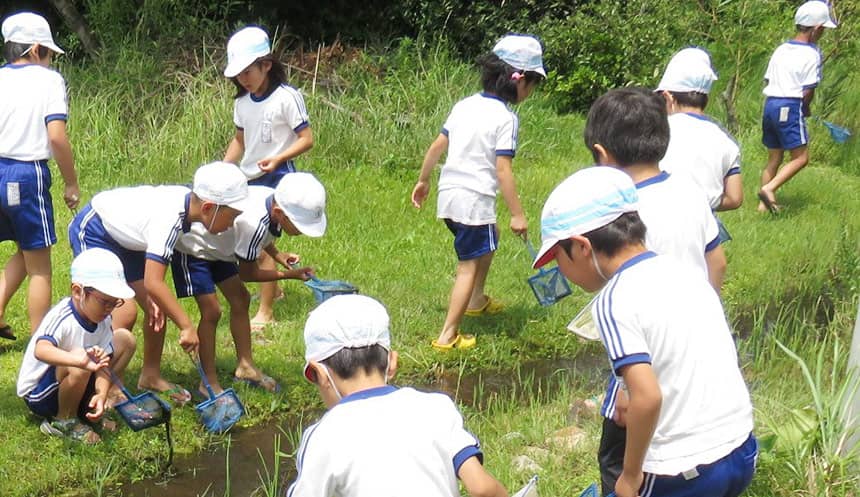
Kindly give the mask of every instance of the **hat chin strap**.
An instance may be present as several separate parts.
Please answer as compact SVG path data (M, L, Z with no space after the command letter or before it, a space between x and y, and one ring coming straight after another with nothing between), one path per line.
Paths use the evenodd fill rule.
M598 263L595 253L594 249L592 247L591 254L591 258L595 268L598 274L604 282L608 281L608 279L602 271Z
M343 398L336 385L330 373L328 368L323 363L318 363L322 366L334 392L339 402Z

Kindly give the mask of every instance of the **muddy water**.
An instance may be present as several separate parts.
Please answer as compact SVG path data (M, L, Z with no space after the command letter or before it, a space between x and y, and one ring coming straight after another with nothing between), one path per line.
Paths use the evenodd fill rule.
M563 381L569 381L588 391L596 391L601 388L608 372L607 362L601 347L588 347L575 359L532 362L522 365L517 372L495 373L484 373L474 376L461 376L444 373L435 382L419 387L423 390L444 391L461 402L480 408L495 395L510 397L525 397L540 389L544 390ZM294 449L287 438L282 435L282 430L294 431L298 420L286 420L233 433L229 451L229 497L261 497L266 495L262 488L266 479L264 468L273 468L276 438L280 435L281 452L290 454ZM171 477L144 481L120 487L115 495L127 497L183 496L196 497L222 497L228 494L227 462L228 452L225 446L216 450L175 460ZM285 458L280 461L280 496L295 475L294 460Z

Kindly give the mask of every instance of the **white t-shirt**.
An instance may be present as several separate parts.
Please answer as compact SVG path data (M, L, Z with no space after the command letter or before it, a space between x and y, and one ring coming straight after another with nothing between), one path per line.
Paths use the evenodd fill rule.
M67 121L68 108L65 82L62 76L56 71L34 64L14 65L8 64L0 67L0 156L22 161L34 161L47 160L52 156L47 133L47 123L54 120Z
M95 195L91 202L93 210L99 215L106 230L111 237L124 248L136 251L145 251L147 258L166 264L170 262L176 242L180 234L190 229L187 214L191 191L188 187L175 185L149 186L142 186L118 188L101 192Z
M687 266L670 257L645 252L624 263L602 289L591 311L612 367L622 385L620 369L631 364L650 363L662 393L662 404L655 431L645 457L642 471L660 475L674 475L722 458L744 442L753 429L753 413L749 393L739 368L736 350L719 298L707 281L691 272Z
M464 224L477 225L495 222L495 198L498 188L498 180L496 170L496 157L501 156L515 157L517 144L518 122L517 116L501 98L479 92L456 103L443 126L442 133L448 137L449 143L446 161L441 170L438 189L437 217L448 218ZM475 194L456 201L461 190L469 190ZM446 190L455 190L448 194Z
M658 175L636 184L637 192L639 196L639 214L646 227L646 246L657 253L671 255L683 262L700 269L706 279L708 275L705 253L719 246L719 230L713 213L702 191L691 182L664 172Z
M817 45L790 40L777 47L771 57L766 71L765 78L767 84L763 91L767 97L803 98L803 90L816 87L821 79L822 62L820 52Z
M18 397L24 397L35 387L51 365L38 360L35 356L35 347L39 340L47 340L62 350L69 351L78 348L87 349L94 346L99 346L109 354L113 353L112 339L113 335L111 320L110 316L101 322L96 324L90 323L75 310L70 298L66 297L59 302L47 313L36 331L31 338L27 347L19 373L17 384L17 393Z
M270 215L273 199L274 189L258 185L249 185L247 209L237 216L231 228L219 234L212 234L200 223L193 223L189 232L181 234L176 246L176 250L204 260L233 262L238 260L248 262L257 260L264 248L270 244L275 238L280 236L282 231L279 225L271 220Z
M669 116L670 140L665 156L660 162L660 168L674 176L694 182L706 195L712 210L719 207L724 191L724 181L729 176L740 173L740 150L736 141L719 125L706 116L692 113L676 113Z
M457 473L462 463L474 456L482 458L477 439L463 427L462 417L451 400L445 394L420 392L413 389L385 386L359 392L346 397L324 415L320 421L305 430L297 455L298 476L287 492L287 497L447 497L460 497Z
M237 99L234 104L234 124L244 132L244 154L239 165L241 170L250 180L263 175L257 164L259 160L279 154L295 142L298 138L298 132L309 126L309 119L304 100L300 91L283 83L268 95L260 99L249 93Z

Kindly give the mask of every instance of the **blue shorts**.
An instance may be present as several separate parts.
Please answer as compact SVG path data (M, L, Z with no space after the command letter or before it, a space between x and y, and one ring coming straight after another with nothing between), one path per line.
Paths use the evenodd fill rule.
M135 282L143 279L145 266L145 252L130 250L123 247L110 236L106 230L99 215L92 209L91 204L87 204L74 218L69 225L68 234L73 253L76 256L84 250L91 248L103 248L117 255L123 265L126 282Z
M263 175L248 181L248 185L253 185L266 186L274 189L285 175L291 173L296 172L294 161L290 160L282 164L276 170L270 173L263 174Z
M45 418L52 418L56 416L58 411L59 383L56 378L56 366L50 366L46 373L42 376L37 384L23 399L32 413ZM83 396L78 406L77 414L82 420L89 409L89 402L95 391L95 375L91 374Z
M722 221L715 214L716 221L718 226L719 234L719 245L729 241L733 239Z
M802 100L798 98L784 98L768 97L765 102L762 120L762 142L768 149L775 149L792 150L807 145L808 141L808 136L805 119L802 114Z
M449 219L444 219L447 226L454 236L454 248L460 261L474 259L493 252L498 249L498 238L499 234L496 224L491 224L475 226L467 225L455 222Z
M53 246L56 242L53 205L50 190L52 180L47 161L21 161L0 157L0 211L3 215L0 219L0 241L11 240L17 242L21 250L33 250Z
M238 264L234 262L220 261L212 261L199 258L181 252L175 251L171 261L171 267L175 291L179 298L216 293L216 285L239 274Z
M723 458L709 464L697 466L693 472L687 471L687 478L683 474L672 476L663 476L646 473L640 492L641 497L650 497L654 496L667 497L677 497L694 495L698 497L737 497L749 486L755 472L758 453L758 444L754 436L750 434L746 441Z

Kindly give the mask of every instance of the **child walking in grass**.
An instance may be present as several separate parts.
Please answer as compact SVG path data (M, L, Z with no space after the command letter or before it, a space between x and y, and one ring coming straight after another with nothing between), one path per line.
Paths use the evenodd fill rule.
M810 105L816 88L821 79L822 58L816 43L822 36L826 28L835 28L836 24L830 16L828 3L818 0L810 0L800 6L795 13L796 36L781 45L772 54L765 74L766 86L763 92L766 97L762 120L762 141L768 150L767 163L761 175L761 187L758 193L759 202L758 211L776 213L781 209L774 193L809 163L808 144L809 140L805 118L811 115ZM786 150L789 150L790 160L780 168Z
M135 293L126 283L122 264L117 256L105 249L94 248L81 252L73 261L71 267L71 296L63 299L49 311L31 339L24 356L17 382L17 392L32 412L44 419L40 427L42 432L49 435L66 437L90 444L98 442L101 437L91 429L90 423L100 422L104 429L116 428L114 424L102 418L108 406L111 381L105 370L109 368L116 376L121 376L135 352L135 338L126 328L112 328L111 312Z
M280 391L279 383L256 367L252 354L249 314L250 296L243 282L277 281L289 278L307 281L314 272L310 267L291 267L300 261L297 254L279 252L273 242L284 233L290 236L304 235L319 238L324 234L327 224L325 213L325 188L311 173L297 172L282 177L276 189L260 186L249 186L247 206L244 212L236 218L231 228L214 236L199 224L192 226L191 231L180 236L172 263L173 281L178 297L194 296L200 311L198 330L200 341L200 360L212 388L217 392L221 391L215 364L216 354L215 331L222 312L214 288L219 288L230 306L230 329L236 350L237 364L232 380L272 392ZM271 270L260 268L258 261L265 252L286 270Z
M619 472L613 484L602 492L614 491L618 497L657 496L737 497L749 486L755 470L758 447L753 433L753 411L749 394L738 364L737 353L720 300L704 278L672 255L658 255L646 248L646 225L639 216L639 191L628 175L610 167L593 167L576 172L554 189L544 205L541 217L542 246L534 263L535 269L555 259L562 274L586 291L599 293L591 312L608 356L615 381L629 399Z
M237 31L228 41L227 52L228 62L223 74L236 85L233 120L236 127L236 132L227 149L223 160L238 165L247 178L250 185L260 185L275 188L283 176L296 170L294 159L312 148L314 141L307 110L303 97L297 89L287 85L284 66L272 52L268 35L260 27L250 26ZM253 329L261 329L273 321L273 303L280 290L274 281L260 284L260 307L251 321ZM275 262L264 253L259 263L264 270L275 270Z
M217 162L200 166L195 173L192 188L175 185L125 187L101 192L73 219L69 227L69 239L75 254L92 247L102 247L116 254L122 260L126 280L135 291L135 299L144 312L142 327L144 339L143 363L137 387L164 393L180 405L192 398L187 390L166 380L160 369L165 337L165 316L170 318L180 330L179 344L189 353L196 352L199 341L197 329L164 280L178 237L189 230L193 222L201 223L209 232L218 233L227 230L245 207L248 186L244 176L231 164ZM116 307L112 318L119 328L133 329L137 311L134 303Z
M476 337L459 332L463 315L495 314L503 310L503 304L485 294L484 286L498 241L495 206L496 195L500 190L511 215L510 228L515 234L523 236L527 233L527 221L517 193L511 164L517 149L518 118L508 105L524 101L545 76L540 43L535 38L525 35L508 35L501 39L491 51L478 59L484 91L465 98L454 106L439 135L426 152L418 180L412 192L411 199L414 206L419 209L429 194L431 172L447 150L447 159L441 170L438 189L437 213L454 236L454 248L458 258L455 281L452 289L446 318L438 338L432 341L432 347L442 351L475 347Z
M53 206L50 188L52 183L48 160L54 158L65 183L63 198L70 210L76 208L79 201L79 190L73 154L66 130L68 108L65 81L59 73L49 68L54 54L64 53L53 41L50 27L44 18L31 12L22 12L8 17L2 22L3 56L8 63L0 68L0 241L15 241L17 248L0 275L0 337L11 340L17 338L5 318L7 305L25 278L29 277L27 304L31 333L36 330L50 307L52 278L51 248L56 242Z

